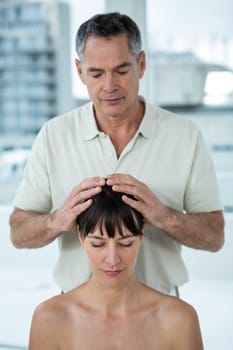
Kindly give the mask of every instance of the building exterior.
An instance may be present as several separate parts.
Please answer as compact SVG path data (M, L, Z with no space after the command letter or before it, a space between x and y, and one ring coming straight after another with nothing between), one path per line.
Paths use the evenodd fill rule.
M0 0L0 135L12 134L16 133L25 135L37 133L43 123L50 118L67 110L73 108L70 65L70 54L69 5L57 0Z

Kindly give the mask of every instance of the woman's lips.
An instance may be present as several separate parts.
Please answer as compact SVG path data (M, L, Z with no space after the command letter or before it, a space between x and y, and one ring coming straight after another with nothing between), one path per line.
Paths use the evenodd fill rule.
M121 272L121 270L104 270L104 273L108 276L113 277L118 276Z

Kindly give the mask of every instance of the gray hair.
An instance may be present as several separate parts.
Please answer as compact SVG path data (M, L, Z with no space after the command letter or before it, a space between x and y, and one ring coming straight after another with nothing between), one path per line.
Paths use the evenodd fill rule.
M140 31L137 25L129 16L121 14L117 12L111 12L113 13L99 14L95 15L81 25L78 30L76 36L76 51L79 58L82 63L84 60L84 55L86 40L91 36L99 37L108 38L122 34L126 34L128 38L128 42L129 48L132 53L138 60L140 56L140 54L142 47L141 36Z

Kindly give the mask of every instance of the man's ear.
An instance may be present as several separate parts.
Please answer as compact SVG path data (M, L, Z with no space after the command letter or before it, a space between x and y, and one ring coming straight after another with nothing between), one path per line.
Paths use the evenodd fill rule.
M83 75L83 71L81 62L77 59L75 59L75 63L77 71L78 74L80 79L83 83L84 84L85 84Z
M145 52L143 51L141 51L138 63L138 68L139 76L140 80L144 75L145 70L146 66L146 61Z

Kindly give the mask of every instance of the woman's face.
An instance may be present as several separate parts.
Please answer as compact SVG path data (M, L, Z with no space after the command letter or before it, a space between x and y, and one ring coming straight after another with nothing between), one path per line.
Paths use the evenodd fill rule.
M102 236L99 228L96 228L94 232L88 234L88 235L85 239L79 235L80 241L87 253L94 277L98 277L103 281L111 281L111 283L126 280L133 275L138 253L143 237L143 235L139 236L135 236L126 229L123 229L124 236L121 236L117 231L114 238L109 238L105 230Z

